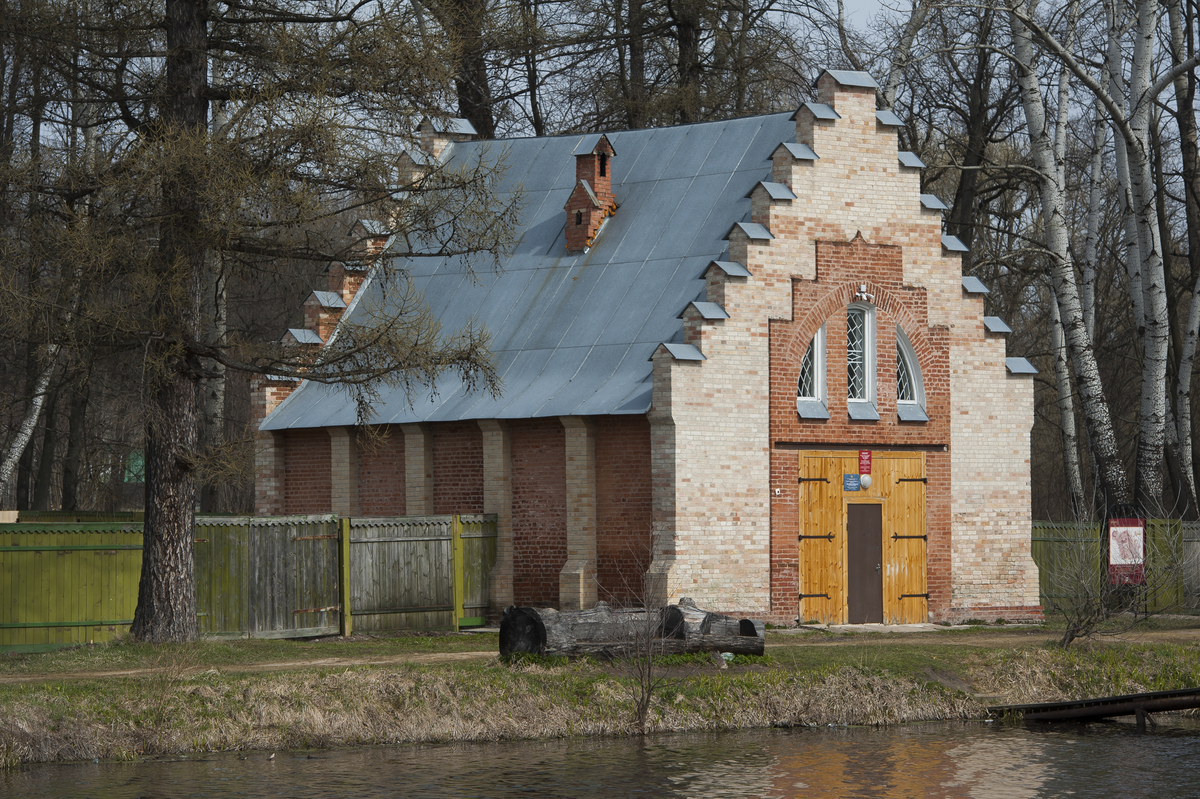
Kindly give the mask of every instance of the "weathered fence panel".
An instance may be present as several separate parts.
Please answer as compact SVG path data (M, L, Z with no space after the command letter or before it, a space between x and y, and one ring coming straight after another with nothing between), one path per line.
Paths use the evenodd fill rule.
M483 625L490 602L490 573L496 561L497 527L497 517L493 514L460 515L460 534L462 549L461 563L462 583L460 618L459 625Z
M350 525L350 605L355 630L375 630L441 628L455 627L452 560L452 515L396 518L352 518Z
M196 578L196 595L199 628L202 635L213 636L246 637L250 634L249 611L250 517L206 517L197 517L194 539L194 566Z
M445 628L482 624L489 601L489 574L495 560L496 515L477 515L386 518L359 518L349 521L350 604L354 630L374 630Z
M340 629L340 613L337 516L327 515L265 518L257 518L250 521L249 606L249 636L258 638L297 637L337 634Z
M94 524L0 524L0 650L32 652L111 639L129 628L136 605L142 546L140 525Z

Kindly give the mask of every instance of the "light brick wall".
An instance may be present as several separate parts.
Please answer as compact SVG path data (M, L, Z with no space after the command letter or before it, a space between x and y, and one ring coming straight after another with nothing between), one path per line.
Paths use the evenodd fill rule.
M791 187L798 199L773 202L761 188L752 194L751 217L774 234L772 242L751 241L738 229L729 236L729 259L746 265L752 278L728 278L713 268L707 276L708 300L720 303L732 318L706 322L693 313L685 318L685 335L708 358L702 363L675 361L662 349L654 356L654 402L651 410L655 551L648 577L663 600L693 595L703 606L757 612L788 621L795 608L795 560L779 536L772 585L771 487L781 488L775 516L795 514L795 480L779 458L774 479L794 485L773 485L769 468L773 443L768 399L772 388L769 318L806 325L806 336L850 300L845 297L802 320L793 304L792 281L826 280L817 267L817 241L849 242L860 234L867 244L901 247L902 271L893 287L865 280L881 305L916 289L921 293L919 326L944 355L931 361L915 336L928 396L931 383L947 380L956 409L933 420L918 445L929 448L929 559L931 607L947 618L963 606L1037 609L1037 574L1030 558L1028 437L1033 413L1031 382L1005 373L1003 340L984 339L981 307L962 294L960 260L942 250L940 214L921 207L919 172L899 166L895 131L876 122L874 90L840 86L826 73L818 84L819 101L831 104L843 118L822 122L803 109L797 114L797 140L814 148L819 161L796 161L783 149L775 151L772 178ZM894 370L894 325L902 318L894 314L878 327L877 374ZM869 431L839 433L844 443L875 444L880 435L877 422ZM880 413L894 413L894 388L880 399ZM830 363L830 393L846 390ZM808 339L792 351L796 370ZM794 375L782 389L794 400ZM899 314L906 302L892 302Z
M590 420L582 417L566 416L560 418L565 433L564 450L566 521L566 560L559 574L559 609L566 610L588 609L594 606L598 596L597 571L597 532L595 432Z
M514 565L512 504L513 498L511 440L507 423L499 420L480 420L478 424L482 434L483 470L483 512L497 514L497 529L496 560L490 575L491 604L494 610L501 610L514 602L513 583Z
M400 425L405 441L405 507L408 515L430 515L434 513L432 436L426 425L414 424Z

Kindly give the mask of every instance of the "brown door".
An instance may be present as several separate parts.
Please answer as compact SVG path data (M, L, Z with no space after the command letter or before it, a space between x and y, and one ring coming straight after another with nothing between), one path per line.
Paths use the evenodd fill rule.
M848 580L848 620L850 624L873 623L883 623L882 594L882 507L878 504L848 504L847 509Z

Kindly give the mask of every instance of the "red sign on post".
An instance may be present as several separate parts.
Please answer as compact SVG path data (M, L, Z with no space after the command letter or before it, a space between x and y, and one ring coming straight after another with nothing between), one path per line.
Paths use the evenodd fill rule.
M1140 585L1145 583L1145 520L1136 518L1113 518L1108 521L1108 539L1109 545L1108 562L1110 585Z
M859 466L859 474L862 475L871 474L872 454L870 450L861 450L858 452Z

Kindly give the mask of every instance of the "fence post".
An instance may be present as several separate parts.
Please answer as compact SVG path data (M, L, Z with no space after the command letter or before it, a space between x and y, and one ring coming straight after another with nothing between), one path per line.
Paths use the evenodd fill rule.
M452 519L452 558L454 617L454 631L459 631L461 621L465 614L464 605L464 556L462 538L462 526L460 514L453 514Z
M340 598L342 627L341 632L344 637L351 637L353 628L350 599L351 593L350 568L350 541L351 519L343 516L339 521L340 528L339 553Z

